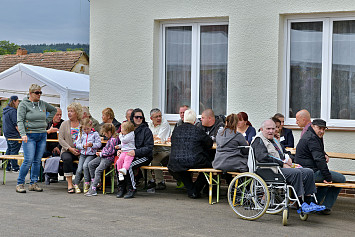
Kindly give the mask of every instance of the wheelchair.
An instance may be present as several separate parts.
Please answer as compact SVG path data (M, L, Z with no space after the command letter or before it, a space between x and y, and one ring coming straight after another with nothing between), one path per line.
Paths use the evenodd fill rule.
M236 176L231 182L228 189L228 201L230 206L233 210L240 218L248 220L256 220L266 213L271 214L277 214L282 212L282 224L286 227L289 214L289 207L297 203L299 207L301 205L294 188L286 183L286 180L278 164L276 163L256 163L254 153L251 146L237 148L249 148L248 162L249 172L242 173ZM308 214L301 212L300 215L300 219L304 221L308 220Z

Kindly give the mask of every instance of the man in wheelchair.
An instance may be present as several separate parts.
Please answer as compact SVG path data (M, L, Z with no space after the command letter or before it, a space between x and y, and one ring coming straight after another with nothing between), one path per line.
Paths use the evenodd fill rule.
M260 131L255 137L251 144L254 151L255 157L257 163L276 163L279 167L288 184L292 185L295 190L301 204L301 208L302 212L307 213L316 211L320 211L324 210L325 206L319 206L312 202L312 194L316 192L316 188L315 183L313 172L310 168L292 168L292 160L289 154L285 154L285 150L283 147L274 137L276 125L271 119L263 121ZM302 196L304 197L302 201Z

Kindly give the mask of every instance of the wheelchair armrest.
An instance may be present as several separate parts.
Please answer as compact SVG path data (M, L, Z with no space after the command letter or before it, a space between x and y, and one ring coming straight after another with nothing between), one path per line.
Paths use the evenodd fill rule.
M259 163L255 166L262 167L270 167L279 166L279 164L277 163Z

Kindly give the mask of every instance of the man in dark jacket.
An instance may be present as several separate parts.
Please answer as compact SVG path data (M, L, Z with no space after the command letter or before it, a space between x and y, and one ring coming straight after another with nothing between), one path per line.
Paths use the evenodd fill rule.
M22 144L17 141L12 141L7 139L14 138L21 138L17 125L17 108L20 102L17 96L11 96L8 105L3 110L3 130L7 143L7 149L5 154L8 155L18 155L21 145ZM13 172L18 172L19 168L19 166L17 162L17 160L10 160L10 162L7 166L6 170L11 172L11 167Z
M64 120L62 118L61 120L62 114L62 110L59 108L57 108L57 112L55 116L53 118L47 125L47 139L58 139L58 135L59 129L61 125ZM59 143L60 142L47 142L46 151L43 156L46 157L53 155L51 156L60 156L61 147Z
M207 109L202 113L201 117L201 121L196 124L197 127L201 129L215 142L218 131L221 127L224 127L224 123L222 119L218 116L215 116L215 115L212 109ZM213 161L215 156L216 150L212 149L211 149L209 150L208 151L208 157L210 162L212 162Z
M323 137L325 132L326 126L326 122L321 119L314 119L311 125L301 138L296 149L296 153L295 162L307 168L311 168L314 172L315 182L333 183L331 182L339 183L343 183L346 181L345 177L341 174L333 171L329 171L327 163L329 162L329 158L325 152L324 149ZM321 212L323 214L330 214L332 206L333 206L342 188L330 187L318 187L317 193L316 195L319 202L324 202L322 203L327 209Z
M186 171L191 168L207 168L212 167L211 163L208 158L208 150L212 148L213 143L212 139L205 133L194 125L196 119L196 115L194 111L189 109L185 111L183 124L174 129L171 139L171 152L168 167L170 172L176 177L183 182L187 190L188 196L195 199L200 197L200 192L207 182L202 172L200 173L195 182L192 182L191 172Z
M212 109L207 109L202 113L201 117L201 121L196 124L197 127L201 129L209 136L210 136L214 142L218 131L220 127L224 127L224 123L222 119L218 116L215 116L215 115Z

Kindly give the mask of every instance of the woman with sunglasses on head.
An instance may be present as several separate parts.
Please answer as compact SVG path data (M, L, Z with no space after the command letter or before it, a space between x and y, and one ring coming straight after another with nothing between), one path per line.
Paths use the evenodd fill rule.
M21 164L19 175L17 181L16 192L23 193L27 192L24 186L26 176L31 166L31 171L29 191L35 191L40 192L44 190L37 185L37 183L40 170L41 160L46 147L46 142L47 134L46 130L47 124L55 115L57 111L55 107L39 99L42 94L41 87L36 84L32 84L29 89L29 97L21 101L18 107L17 116L17 121L18 127L22 140L24 155L24 160L22 166ZM49 113L48 117L46 117L48 111Z
M135 126L134 134L135 136L135 150L128 151L127 155L135 157L132 162L127 173L122 181L118 181L118 190L117 199L122 197L127 198L133 198L136 192L136 186L135 179L133 171L142 166L147 165L152 161L153 156L153 152L154 142L153 135L146 122L143 111L138 108L132 111L130 120ZM119 150L117 155L119 156L121 151ZM124 194L127 192L126 196Z

